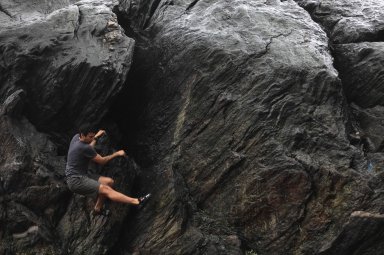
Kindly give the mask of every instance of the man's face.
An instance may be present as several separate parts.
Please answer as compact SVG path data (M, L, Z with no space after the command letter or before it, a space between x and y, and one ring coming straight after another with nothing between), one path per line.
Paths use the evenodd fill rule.
M95 133L91 132L91 133L86 134L88 135L80 134L80 140L84 142L89 144L90 143L92 142L95 136Z

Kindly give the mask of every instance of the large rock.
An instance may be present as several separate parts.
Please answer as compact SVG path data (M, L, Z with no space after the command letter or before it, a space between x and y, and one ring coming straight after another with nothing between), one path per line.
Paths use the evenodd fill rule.
M94 216L90 213L94 206L94 201L78 195L73 195L68 189L64 179L65 160L64 156L58 156L57 148L47 135L38 132L25 117L5 114L0 114L0 225L0 254L106 254L118 240L118 234L129 212L130 206L111 204L112 217ZM127 194L131 193L132 185L138 169L133 160L118 159L109 164L104 169L92 168L105 176L112 176L116 182L116 189ZM105 155L112 153L112 146L108 139L104 138L99 140L97 148L100 154ZM0 110L6 108L10 111L11 107L20 108L21 102L17 100L17 95L22 92L16 92L7 99L8 104L1 105Z
M337 44L333 45L335 60L335 65L339 72L347 99L351 106L353 115L357 122L357 126L356 130L360 133L362 146L368 158L374 169L379 170L384 166L383 142L382 133L384 129L383 92L382 84L383 76L382 68L383 62L383 42L382 44L383 35L384 21L383 16L378 13L383 4L376 1L352 2L335 1L319 6L312 12L312 16L316 18L330 33L332 41ZM341 20L332 29L327 22L332 17L337 17ZM328 13L317 19L324 6L328 8ZM354 15L347 15L347 13L354 13Z
M294 0L297 2L307 10L309 11L315 21L320 23L328 34L332 43L354 43L368 41L382 41L384 38L384 17L382 14L382 9L384 6L384 1L368 0L364 1L360 0L325 0L320 1L314 0Z
M323 255L340 254L358 254L362 255L377 254L382 254L383 245L382 242L375 243L379 240L383 238L383 222L384 216L381 214L374 214L360 211L356 211L351 214L347 223L345 224L337 237L325 247L324 246L319 254Z
M114 1L26 1L20 4L18 1L8 0L1 3L0 14L0 53L2 57L0 61L0 96L1 102L16 90L23 89L26 93L26 108L25 113L29 120L41 130L52 132L73 131L73 128L85 121L89 121L97 123L105 116L109 106L118 92L122 89L130 65L135 41L125 36L122 29L117 23L116 15L112 11Z
M142 162L147 162L147 172L154 172L153 177L158 179L155 200L145 216L131 221L128 226L134 230L123 237L126 250L150 253L155 250L163 254L236 254L251 248L259 254L318 254L337 237L352 211L363 209L377 211L381 206L375 203L370 204L375 189L381 189L381 182L375 182L370 187L369 178L376 178L367 171L367 162L360 147L351 145L348 135L356 130L344 94L342 84L334 67L326 33L313 21L308 13L293 1L120 1L119 9L130 28L138 37L138 49L131 79L140 82L133 90L142 93L147 100L139 122L142 128L136 144L146 152L139 155ZM162 213L150 216L153 211ZM153 183L151 179L142 183ZM352 241L345 246L353 246Z
M0 254L106 254L118 239L118 234L126 216L129 212L129 206L111 205L113 218L91 217L90 212L94 206L93 201L80 196L74 196L68 191L64 178L65 160L64 156L69 143L68 134L75 130L77 125L87 121L98 123L108 112L108 107L122 88L131 64L134 45L134 40L125 36L122 28L118 25L116 16L112 11L113 1L6 1L0 3L0 160ZM130 193L137 168L133 161L117 160L107 166L101 173L115 178L117 189L125 193ZM111 142L106 139L104 148L98 148L103 156L111 152ZM62 151L58 151L57 145L61 146Z
M38 133L32 125L23 117L14 118L8 115L0 115L0 138L1 142L0 151L0 202L1 212L0 219L1 225L0 254L12 254L25 252L51 254L56 251L54 230L54 226L57 224L56 219L63 215L70 196L68 190L62 180L64 172L65 162L63 157L57 156L56 147L45 135ZM1 107L7 106L9 110L9 104Z
M20 3L8 0L1 2L0 63L0 213L0 253L86 254L242 254L246 251L259 254L380 254L382 250L383 184L381 145L382 118L381 91L371 92L380 83L380 44L343 44L380 39L382 30L377 1L313 1L177 0L121 1L116 11L124 29L138 40L133 69L126 80L127 88L115 108L107 109L122 88L132 59L133 41L124 36L112 11L113 1L37 1ZM139 193L152 189L153 199L139 212L130 212L129 207L112 203L112 217L91 218L92 201L69 193L63 180L65 159L57 154L57 145L68 145L67 133L83 121L99 122L108 113L115 116L132 148L140 148L134 154L144 169L137 179L134 161L116 161L105 170L117 180L117 189L126 193ZM379 75L370 82L356 81L365 72ZM37 131L28 119L40 130L55 134L55 140ZM111 153L111 146L107 140L102 154ZM365 142L355 133L363 129ZM355 17L349 17L353 11L362 12ZM337 60L335 70L331 48ZM366 143L372 151L364 151Z
M381 86L384 76L382 69L384 58L383 59L384 45L382 42L364 42L366 43L347 44L335 45L335 53L336 65L340 72L340 76L343 82L344 90L348 101L353 105L352 109L355 117L359 124L360 129L372 142L374 146L368 150L374 152L383 150L383 140L382 136L384 119L384 111L383 107L384 93L384 88Z
M378 105L383 106L384 104L384 88L380 87L384 77L384 72L382 68L384 61L383 53L384 51L384 43L380 42L365 42L363 43L358 43L335 45L336 66L340 72L340 78L342 79L346 95L349 101L354 103L364 108L370 108Z

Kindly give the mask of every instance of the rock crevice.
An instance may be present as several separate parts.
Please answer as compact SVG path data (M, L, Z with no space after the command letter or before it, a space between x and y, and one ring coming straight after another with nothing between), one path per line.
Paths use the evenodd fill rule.
M13 18L12 14L0 4L0 12L4 13L6 15L10 18Z

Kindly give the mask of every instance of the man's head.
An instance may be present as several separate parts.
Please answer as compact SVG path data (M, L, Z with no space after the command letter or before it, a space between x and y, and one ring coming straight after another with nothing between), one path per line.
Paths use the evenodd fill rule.
M86 143L90 143L92 142L97 131L97 130L93 125L87 124L83 124L79 129L80 140Z

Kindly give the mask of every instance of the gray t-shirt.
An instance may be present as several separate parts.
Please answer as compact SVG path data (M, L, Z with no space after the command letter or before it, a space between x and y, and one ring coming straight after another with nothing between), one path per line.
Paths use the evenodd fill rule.
M66 170L65 172L67 177L73 175L86 175L87 173L89 163L91 159L95 157L97 153L94 148L90 145L79 140L79 134L76 134L72 139L69 148L67 159Z

